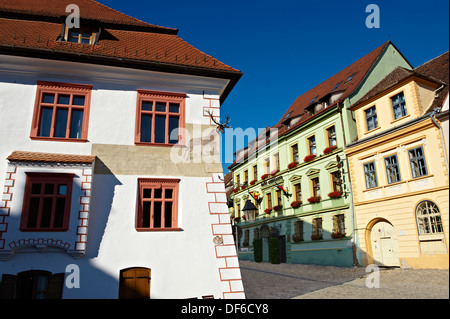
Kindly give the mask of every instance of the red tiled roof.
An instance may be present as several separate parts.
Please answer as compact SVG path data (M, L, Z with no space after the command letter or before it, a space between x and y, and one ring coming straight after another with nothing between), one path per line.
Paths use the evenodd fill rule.
M278 128L278 137L291 131L338 105L334 104L312 115L306 110L310 105L312 100L318 101L327 96L333 92L343 92L338 101L342 101L353 93L360 85L385 49L389 44L394 45L389 40L371 52L344 69L308 91L298 97L288 109L279 121L274 127ZM300 117L300 120L289 128L281 124L285 121L288 114L288 118L295 118ZM248 149L244 151L244 156L248 156ZM234 163L228 167L231 168L236 164ZM352 79L346 82L352 74ZM338 83L340 83L336 90L335 88ZM270 130L270 127L267 127L266 131Z
M66 163L89 164L93 163L96 157L96 156L81 155L59 154L50 153L32 152L19 151L15 151L10 155L6 158L10 161L36 162Z
M76 4L80 9L80 18L85 19L96 20L102 22L155 28L165 30L176 33L177 29L163 27L147 23L122 13L93 0L9 0L0 0L1 11L15 13L51 17L55 17L68 16L72 11L66 12L66 9L69 4Z
M176 35L177 29L165 28L149 24L121 13L92 0L23 0L0 0L0 52L3 53L55 59L72 60L91 63L100 63L170 72L185 73L227 78L231 80L222 97L224 99L242 75L240 71L227 65L197 49ZM65 12L66 4L76 3L80 8L80 14L82 18L94 20L103 27L98 44L93 45L73 43L57 40L60 35L64 16L71 14Z

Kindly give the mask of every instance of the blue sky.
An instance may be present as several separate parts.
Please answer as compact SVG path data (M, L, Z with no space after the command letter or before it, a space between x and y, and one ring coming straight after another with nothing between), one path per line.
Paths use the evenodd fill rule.
M243 76L222 106L222 115L230 114L232 128L263 127L276 124L295 98L328 78L390 39L410 62L415 67L449 50L449 0L376 0L304 1L229 0L225 1L205 0L174 1L162 0L139 1L135 0L97 0L105 5L149 23L179 29L179 36L202 51L243 72ZM380 28L367 29L365 22L368 15L365 11L368 4L377 4L380 10ZM225 173L231 163L223 163Z

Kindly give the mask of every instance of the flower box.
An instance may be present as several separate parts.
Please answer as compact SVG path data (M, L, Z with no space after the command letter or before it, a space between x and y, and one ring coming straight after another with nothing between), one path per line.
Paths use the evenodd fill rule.
M239 222L240 221L240 217L236 217L234 218L235 222Z
M243 190L248 186L244 185L240 187L242 188L241 189Z
M252 180L250 183L250 185L254 185L256 181L257 180Z
M239 190L239 188L237 188L233 190L233 193L237 193Z
M299 235L294 235L296 234L292 235L292 238L293 242L298 242L302 241L302 240Z
M278 211L282 210L282 205L277 205L273 207L273 210Z
M294 161L295 162L290 162L292 163L288 164L288 169L291 169L295 167L299 164L298 162Z
M270 174L263 174L261 177L262 180L266 179L269 175Z
M342 193L341 191L334 191L328 194L328 196L329 198L334 199L341 198L343 194Z
M319 196L313 196L309 198L308 197L308 202L313 203L319 203L321 199L321 197Z
M291 203L291 207L294 208L298 208L302 203L301 201L294 201Z
M271 177L272 176L276 175L279 171L280 170L276 169L271 172L270 173Z
M338 231L337 232L333 232L332 231L331 236L333 239L337 239L345 237L346 234L344 233L342 233Z
M268 208L264 210L266 214L270 214L272 210L272 208Z
M323 238L322 234L312 234L311 236L311 240L319 240Z
M327 154L332 153L336 148L337 150L337 146L331 146L326 148L325 148L323 152L325 154Z
M311 161L316 158L316 155L307 155L306 157L305 155L304 162L308 162Z

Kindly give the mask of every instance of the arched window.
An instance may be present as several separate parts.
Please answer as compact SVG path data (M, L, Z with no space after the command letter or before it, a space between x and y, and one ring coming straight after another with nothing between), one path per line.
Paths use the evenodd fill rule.
M443 231L441 216L438 206L434 203L430 201L426 200L419 203L416 209L416 216L419 235L427 234L442 233Z

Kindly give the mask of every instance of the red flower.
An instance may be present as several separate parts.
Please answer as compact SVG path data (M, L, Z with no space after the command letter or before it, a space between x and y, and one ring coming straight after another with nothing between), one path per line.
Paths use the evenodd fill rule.
M294 201L291 203L291 207L294 208L298 208L302 203L301 201Z
M270 213L272 210L272 208L268 208L264 210L266 214L270 214Z
M298 162L294 161L295 162L290 162L292 163L288 164L288 168L291 169L297 166L298 164Z
M239 191L239 188L237 188L233 190L233 193L235 193Z
M325 148L323 152L324 154L328 154L334 151L337 147L338 146L332 146Z
M343 196L341 195L343 195L341 191L334 191L330 193L329 192L328 197L329 197L333 199L339 198Z
M266 179L269 175L270 174L263 174L261 177L262 180Z
M313 154L305 156L304 161L304 162L308 162L312 160L317 156L315 155L311 155Z
M244 185L242 186L241 187L242 190L246 188L246 185Z
M308 201L311 203L319 203L321 199L321 197L319 196L313 196L309 198L308 197Z
M256 180L253 180L250 182L250 186L251 185L255 184Z
M280 171L277 169L273 170L271 173L270 171L270 175L274 176L275 175Z

